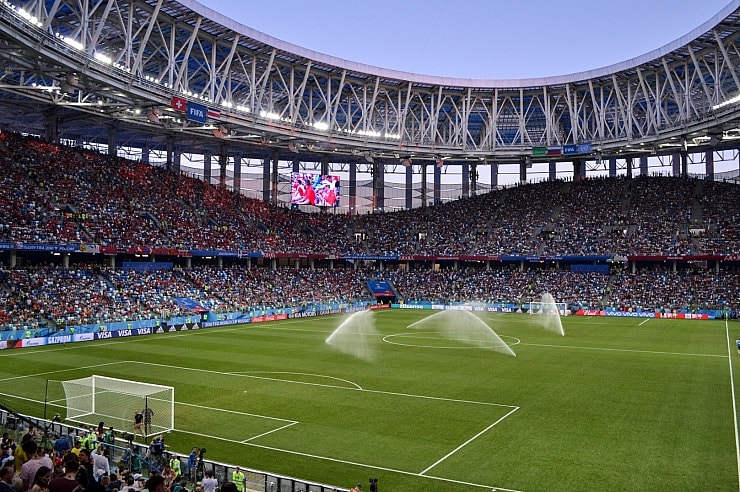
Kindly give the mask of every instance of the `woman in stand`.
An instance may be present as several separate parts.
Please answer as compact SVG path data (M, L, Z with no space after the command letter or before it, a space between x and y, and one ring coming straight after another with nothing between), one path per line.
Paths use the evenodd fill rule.
M49 492L49 484L51 480L52 471L49 467L41 466L37 471L34 477L32 485L29 490L29 492Z

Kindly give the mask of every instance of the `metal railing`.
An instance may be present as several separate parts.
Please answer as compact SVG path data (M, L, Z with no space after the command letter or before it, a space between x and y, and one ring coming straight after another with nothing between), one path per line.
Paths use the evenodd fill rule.
M146 476L152 471L160 471L171 458L176 456L180 463L181 477L194 487L202 478L206 472L211 472L220 485L230 480L236 465L212 461L202 457L197 461L194 471L188 467L188 454L167 450L160 455L152 454L149 446L118 436L115 444L109 445L109 459L112 470L124 468ZM0 426L19 446L23 436L32 425L39 431L37 439L45 448L52 449L56 439L62 436L82 436L87 429L66 424L56 419L50 420L20 414L0 403ZM347 492L347 489L325 484L318 484L296 478L263 471L240 467L245 476L244 485L244 492ZM74 437L70 441L70 445L74 445Z

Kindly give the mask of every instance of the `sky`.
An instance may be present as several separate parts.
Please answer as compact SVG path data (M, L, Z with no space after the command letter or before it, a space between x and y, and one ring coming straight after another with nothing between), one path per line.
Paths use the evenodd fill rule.
M508 0L324 0L317 2L302 0L197 0L202 4L238 22L281 40L329 55L378 67L420 74L477 79L517 79L563 75L599 68L630 59L661 47L687 34L711 18L729 4L729 0L568 0Z

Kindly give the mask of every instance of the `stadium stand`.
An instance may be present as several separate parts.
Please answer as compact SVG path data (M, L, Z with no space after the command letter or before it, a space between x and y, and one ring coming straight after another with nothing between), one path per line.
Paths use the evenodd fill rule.
M612 259L632 255L733 255L740 251L740 187L736 184L672 177L603 178L526 184L437 206L398 212L355 216L305 213L274 206L159 168L76 148L52 145L36 139L2 131L0 141L0 240L13 243L86 244L101 246L215 250L283 255L288 263L247 265L238 261L223 265L177 262L172 270L139 272L112 267L101 259L79 259L68 268L30 256L22 267L5 264L0 273L0 322L6 330L53 329L79 324L148 319L189 313L175 298L190 298L212 312L372 298L364 280L374 277L391 279L404 300L468 301L517 303L546 290L568 304L591 307L646 308L738 309L740 286L737 261L724 262L722 268L702 262L681 262L679 267L652 262L630 271L616 262L605 272L570 272L567 264L471 263L443 263L438 272L423 262L395 262L378 272L378 264L346 261L297 269L293 259L312 254L332 255L505 256L607 255Z

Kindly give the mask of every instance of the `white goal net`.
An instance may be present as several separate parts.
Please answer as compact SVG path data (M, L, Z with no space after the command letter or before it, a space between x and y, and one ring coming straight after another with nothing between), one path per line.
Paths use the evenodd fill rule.
M542 295L541 300L530 300L528 312L531 315L555 315L566 316L570 314L566 303L561 303L554 300L553 296L548 293Z
M174 429L174 387L93 375L88 377L60 382L64 391L66 406L66 419L97 426L100 422L104 422L106 427L111 426L119 430L132 431L135 412L140 412L145 416L144 429L146 435L151 435L172 430Z
M565 303L552 303L530 302L530 308L528 312L531 315L555 315L566 316L570 313Z

